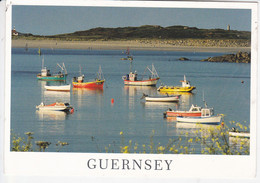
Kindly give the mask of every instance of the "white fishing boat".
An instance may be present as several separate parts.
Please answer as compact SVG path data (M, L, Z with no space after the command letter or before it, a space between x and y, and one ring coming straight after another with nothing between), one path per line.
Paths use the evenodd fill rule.
M222 120L222 116L218 115L219 116L209 116L193 117L185 117L179 116L181 117L176 117L176 119L178 122L193 123L209 124L219 124Z
M70 83L69 85L65 85L55 86L44 86L46 90L51 91L67 91L65 92L70 91L71 87Z
M250 138L250 132L244 131L239 131L237 130L233 127L229 133L230 138L231 137L246 138Z
M144 78L143 76L140 80L138 77L137 71L133 72L132 71L132 60L130 60L130 73L122 77L123 80L125 85L138 86L156 86L157 83L159 79L160 79L158 74L153 64L152 65L152 69L151 69L147 66L146 70L145 68L144 75L147 69L151 74L148 78Z
M40 105L36 106L36 109L40 110L53 111L66 111L73 112L74 110L72 106L71 107L69 103L57 102L53 103L49 105L47 105L42 102Z
M177 116L176 119L177 122L193 123L208 124L220 124L222 120L222 116L221 115L213 116L214 115L214 111L213 108L208 108L206 103L204 99L205 107L206 108L202 108L201 111L201 115L199 116Z
M180 97L180 95L173 95L157 96L149 96L145 94L143 94L143 97L142 95L141 99L145 99L145 101L150 102L178 102Z

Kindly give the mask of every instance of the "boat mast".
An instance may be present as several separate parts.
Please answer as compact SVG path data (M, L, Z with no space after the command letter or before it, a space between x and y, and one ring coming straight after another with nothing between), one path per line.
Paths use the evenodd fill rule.
M42 70L44 67L44 57L43 55L42 62Z
M81 70L81 65L79 65L79 76L81 76L82 75Z
M103 73L100 65L99 66L99 72L97 74L97 78L100 80L104 79Z
M152 71L148 66L147 68L151 73L152 74L152 78L159 78L159 76L153 64L152 65Z

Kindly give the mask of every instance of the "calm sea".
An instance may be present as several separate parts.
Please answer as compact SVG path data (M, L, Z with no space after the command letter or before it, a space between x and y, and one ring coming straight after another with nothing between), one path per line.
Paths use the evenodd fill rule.
M130 61L119 60L124 56L121 50L62 50L42 49L42 56L37 55L38 49L12 49L11 98L11 128L13 133L25 137L24 132L34 132L34 141L40 140L52 142L47 151L52 152L58 151L55 144L59 141L68 142L69 146L64 146L60 151L67 152L105 152L105 147L111 146L117 153L122 140L128 143L129 139L141 145L150 143L150 137L154 129L154 143L167 144L168 140L179 136L194 129L188 125L179 124L174 121L163 118L163 112L169 108L176 109L189 109L191 104L203 105L203 93L209 107L214 107L215 114L225 114L225 122L228 126L230 121L245 122L248 127L250 123L250 64L200 62L200 60L213 56L221 55L225 53L204 53L161 51L131 51L134 58L134 69L142 76L146 67L153 63L160 77L157 87L162 83L169 85L180 85L184 75L197 89L191 94L183 94L179 103L146 103L140 99L143 93L151 95L159 95L155 87L138 87L124 86L122 76L129 72ZM79 75L79 65L82 68L81 72L89 79L95 78L100 65L106 80L102 90L73 89L69 92L57 92L45 91L44 85L60 85L64 83L39 81L35 77L40 72L43 56L45 65L54 73L59 71L57 63L65 63L68 73L67 83L71 84L72 78ZM48 104L58 100L71 103L75 110L73 114L66 114L62 112L55 112L47 113L37 111L35 107L43 101ZM181 57L187 57L192 61L177 61ZM119 135L123 131L123 138ZM113 98L115 103L110 103Z

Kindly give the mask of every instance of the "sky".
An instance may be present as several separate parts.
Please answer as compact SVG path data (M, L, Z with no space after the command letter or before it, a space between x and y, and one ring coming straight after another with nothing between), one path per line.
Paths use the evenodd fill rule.
M26 33L30 33L38 35L51 35L67 33L71 33L77 31L87 30L98 27L109 27L111 28L133 26L150 25L159 25L164 27L176 25L180 25L205 29L213 29L215 28L226 29L229 24L232 30L246 31L250 31L251 27L251 10L235 9L200 9L190 8L192 9L184 8L146 8L114 7L77 7L55 6L22 6L14 5L12 11L12 26L15 27L18 32Z

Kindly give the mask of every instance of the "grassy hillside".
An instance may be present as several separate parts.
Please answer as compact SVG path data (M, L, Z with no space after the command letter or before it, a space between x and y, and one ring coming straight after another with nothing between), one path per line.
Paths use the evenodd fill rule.
M22 37L32 38L37 39L45 38L49 39L70 40L123 40L146 39L172 39L170 40L177 39L227 39L246 40L250 40L251 32L247 31L226 30L220 29L199 29L195 27L177 26L164 27L152 25L146 25L138 27L130 27L108 28L103 28L101 27L83 31L78 31L73 33L63 34L48 36L38 36L29 34L25 34L17 37L17 38Z

